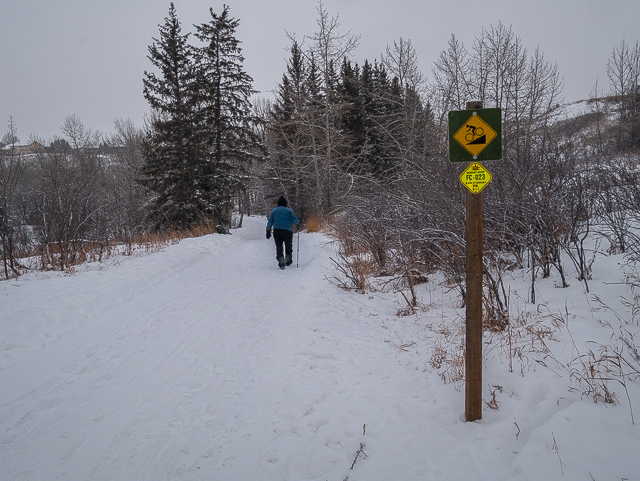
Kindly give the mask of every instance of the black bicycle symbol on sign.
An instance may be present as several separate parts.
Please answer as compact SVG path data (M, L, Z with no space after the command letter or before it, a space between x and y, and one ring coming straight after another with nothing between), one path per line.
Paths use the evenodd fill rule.
M481 137L484 133L484 129L481 127L476 127L472 125L466 124L467 129L467 133L465 135L465 139L468 143L472 141L476 138Z

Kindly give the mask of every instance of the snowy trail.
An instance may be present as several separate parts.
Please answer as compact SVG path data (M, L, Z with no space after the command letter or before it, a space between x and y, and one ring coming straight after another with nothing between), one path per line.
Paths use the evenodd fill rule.
M422 299L432 307L417 317L397 318L392 294L361 295L343 291L325 280L334 274L330 258L336 248L321 234L301 234L300 268L277 269L273 242L264 239L264 219L250 218L232 235L188 239L157 254L120 260L119 264L61 277L23 279L0 284L0 480L128 480L261 480L314 481L462 480L613 479L613 475L638 480L635 455L640 446L637 425L629 425L628 408L583 402L579 393L568 393L566 382L549 371L532 369L524 376L509 372L496 354L487 357L486 384L505 386L498 396L500 411L485 410L483 423L464 423L464 393L427 368L432 331L425 326L433 320L456 317L448 311L449 300ZM638 386L631 385L631 397L640 412ZM585 305L579 288L572 305ZM602 451L603 442L619 447ZM354 457L362 444L364 455ZM560 295L552 286L547 293Z
M321 235L302 235L300 268L276 269L273 243L264 239L264 220L247 218L246 226L230 237L215 236L215 246L207 246L207 239L184 241L195 244L187 258L175 262L175 271L151 273L160 268L154 265L136 274L126 270L118 277L104 275L107 285L87 283L87 276L102 280L100 273L90 272L63 280L76 283L77 299L64 299L55 292L56 279L37 281L55 285L46 296L53 304L49 315L56 319L65 318L64 311L76 311L65 323L71 326L29 357L22 357L0 373L3 384L0 413L4 429L0 479L151 479L318 479L328 475L343 479L364 436L363 425L378 419L407 443L411 441L411 428L396 421L406 415L407 406L434 395L426 382L395 389L399 397L391 400L384 384L408 382L403 378L393 379L393 367L401 364L384 342L388 332L374 334L367 325L351 322L361 317L379 325L378 313L368 311L326 281L332 248ZM102 297L92 291L108 289L111 298L126 297L117 305L96 301ZM18 289L23 296L36 295L27 283ZM400 400L407 390L416 392L412 401ZM26 300L16 296L14 316ZM381 462L388 453L381 447L379 457ZM31 372L29 379L13 374Z
M263 239L263 222L250 219L229 248L194 260L191 265L122 305L106 309L73 334L75 339L91 339L91 344L77 346L70 362L40 374L49 380L21 395L9 400L7 394L19 392L20 379L3 391L2 416L16 421L2 440L12 448L0 460L0 479L12 479L19 475L34 479L47 479L53 472L65 479L157 479L163 476L171 480L193 466L199 457L206 459L222 453L224 446L247 423L257 424L262 418L252 419L250 411L257 411L262 399L259 386L274 368L269 363L272 353L287 350L290 324L294 323L303 300L293 292L303 290L304 266L284 272L274 269L273 244ZM190 440L184 444L194 448L193 440L205 433L202 450L191 453L175 437ZM230 468L237 456L226 455L220 464ZM144 466L147 472L135 472L138 466Z

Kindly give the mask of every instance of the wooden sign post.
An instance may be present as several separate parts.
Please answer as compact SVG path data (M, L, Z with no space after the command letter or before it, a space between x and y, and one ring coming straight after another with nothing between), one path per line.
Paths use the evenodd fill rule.
M467 421L475 421L482 418L482 363L483 329L482 304L483 298L483 195L482 190L491 180L491 174L479 162L485 160L498 160L502 158L501 109L483 109L482 101L467 102L465 111L449 111L449 132L450 162L472 162L462 174L460 180L467 189L466 198L466 340L465 363L465 416Z
M483 271L483 192L474 194L467 190L466 199L466 310L465 400L465 417L468 422L482 419L482 337L483 333L482 324L482 293ZM482 102L468 102L466 109L482 109Z

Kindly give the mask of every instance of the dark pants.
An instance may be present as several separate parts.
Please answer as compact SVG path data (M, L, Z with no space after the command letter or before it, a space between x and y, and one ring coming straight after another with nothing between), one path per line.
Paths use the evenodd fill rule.
M280 267L287 265L291 265L292 261L292 254L293 232L285 229L273 229L273 236L276 246L276 258ZM284 245L284 253L286 256L286 262L283 253L283 243Z

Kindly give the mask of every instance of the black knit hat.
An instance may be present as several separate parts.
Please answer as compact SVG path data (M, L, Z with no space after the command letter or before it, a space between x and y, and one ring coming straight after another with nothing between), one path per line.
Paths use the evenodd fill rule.
M277 205L280 206L284 206L286 207L288 203L287 202L286 198L283 196L281 196L278 200Z

